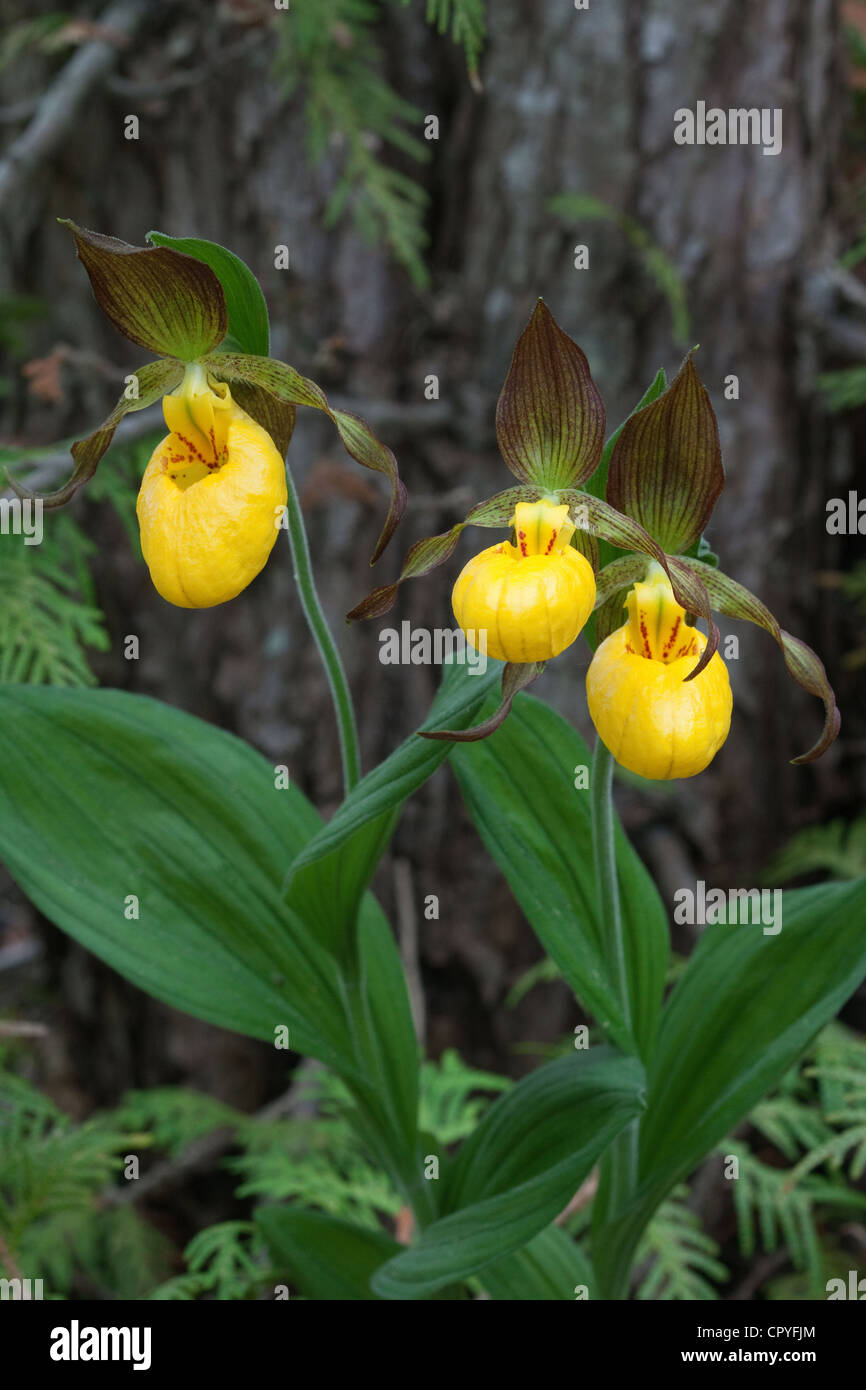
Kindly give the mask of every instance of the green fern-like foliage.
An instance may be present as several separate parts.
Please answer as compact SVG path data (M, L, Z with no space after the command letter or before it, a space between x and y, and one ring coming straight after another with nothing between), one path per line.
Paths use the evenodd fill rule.
M825 872L838 879L853 879L866 874L866 815L861 815L850 822L840 819L805 829L794 836L771 862L762 877L766 883L785 882L806 874Z
M561 972L555 962L548 957L543 957L525 971L517 980L510 990L505 1000L505 1008L515 1008L527 994L539 984L551 983L562 978Z
M219 1301L244 1301L256 1298L264 1285L274 1282L267 1256L253 1224L245 1221L229 1221L210 1226L193 1238L183 1252L188 1272L164 1282L148 1295L151 1301L193 1301L201 1297Z
M295 0L290 23L278 23L275 74L286 97L303 88L308 136L308 156L315 165L336 154L340 162L340 175L326 211L326 225L334 225L348 208L360 232L371 242L381 237L418 286L425 286L429 278L422 254L427 239L423 224L427 205L426 193L414 180L385 163L380 156L385 149L397 150L419 162L427 159L430 153L417 135L421 113L392 88L382 74L382 55L373 33L382 12L371 0Z
M12 66L30 49L40 49L47 52L60 35L63 28L68 24L69 16L60 9L35 18L17 22L4 26L4 32L0 38L0 73Z
M98 604L90 569L97 548L70 512L44 512L42 543L27 546L23 535L0 534L0 682L74 686L95 684L88 653L107 650L110 643L103 612ZM140 479L158 436L114 449L88 488L90 502L108 502L120 518L132 547L139 549L134 503ZM26 483L27 456L0 449L0 464L10 463Z
M486 22L486 0L426 0L426 20L442 35L449 34L455 43L463 47L469 72L476 75L485 40ZM413 0L401 0L402 4L409 5Z
M792 1276L778 1279L775 1297L825 1298L826 1279L835 1272L842 1256L824 1230L829 1218L860 1215L866 1208L866 1196L854 1186L866 1171L866 1041L836 1022L823 1029L805 1058L750 1112L750 1136L726 1139L716 1152L727 1162L736 1159L736 1177L730 1182L741 1255L749 1261L759 1252L786 1251L795 1270ZM649 1263L637 1287L638 1299L710 1299L718 1297L715 1286L728 1277L716 1244L701 1230L697 1215L686 1206L688 1188L682 1187L662 1204L646 1231L637 1266ZM568 1230L577 1235L579 1226L570 1222ZM583 1211L581 1226L589 1219Z
M93 1192L108 1184L119 1165L117 1154L123 1143L123 1136L106 1130L103 1125L86 1122L75 1127L52 1102L22 1078L3 1071L0 1075L0 1169L3 1185L0 1191L0 1218L5 1232L16 1246L27 1225L44 1217L90 1204Z
M843 1169L847 1160L848 1180L858 1182L866 1171L866 1049L861 1040L838 1024L820 1035L816 1046L814 1064L806 1068L805 1076L816 1080L819 1086L826 1122L832 1133L810 1148L791 1173L791 1183L799 1183L802 1177L818 1168L826 1166L837 1172Z
M825 1253L820 1229L822 1221L831 1213L852 1214L866 1208L866 1197L845 1183L814 1174L795 1178L792 1170L776 1167L761 1161L744 1145L729 1140L726 1152L738 1159L739 1168L733 1191L741 1253L750 1259L759 1247L768 1253L785 1246L795 1269L806 1274L811 1298L823 1298L827 1274Z
M115 1114L116 1121L129 1131L147 1134L147 1147L175 1157L197 1140L222 1128L234 1130L248 1121L249 1117L212 1097L180 1087L157 1087L127 1093Z
M294 0L290 21L276 24L277 48L273 71L286 97L300 90L304 92L308 157L315 166L336 158L341 171L325 213L325 226L333 226L349 211L360 233L370 242L381 240L419 288L427 287L430 279L424 256L428 238L424 227L429 199L416 179L391 165L385 156L396 151L417 164L429 160L429 148L418 136L422 113L396 91L383 74L383 56L375 33L386 11L385 0ZM426 0L426 22L463 48L471 78L475 83L485 35L486 0ZM413 0L396 0L405 7Z
M216 1128L230 1128L236 1152L223 1163L239 1180L237 1198L293 1201L375 1230L394 1221L405 1201L371 1153L364 1150L350 1121L351 1099L339 1079L325 1068L316 1066L297 1085L297 1108L313 1114L294 1114L272 1120L246 1116L204 1096L170 1087L135 1093L127 1098L119 1113L127 1125L144 1127L153 1146L174 1154ZM249 1299L274 1282L267 1256L248 1223L223 1223L197 1236L184 1253L187 1271L163 1283L150 1296L156 1300ZM425 1063L421 1074L419 1124L445 1145L459 1141L473 1130L492 1095L509 1087L509 1080L468 1067L453 1050L434 1063Z
M507 1078L469 1068L454 1050L446 1050L438 1063L426 1062L421 1071L419 1114L419 1128L434 1134L441 1145L449 1145L465 1138L475 1129L483 1112L489 1104L492 1095L509 1089L511 1083Z
M271 1122L253 1121L239 1127L238 1140L244 1153L228 1161L229 1168L243 1179L238 1197L255 1196L298 1201L372 1229L397 1216L404 1202L386 1173L361 1146L349 1120L351 1102L339 1079L322 1067L303 1084L302 1099L316 1110L316 1119L291 1118ZM449 1145L467 1136L474 1128L492 1093L509 1088L510 1081L466 1066L455 1051L447 1051L438 1063L425 1063L421 1074L419 1118L420 1129L434 1134L441 1145Z
M636 1297L641 1300L670 1301L676 1300L709 1301L719 1298L715 1284L724 1282L729 1276L726 1268L719 1258L719 1248L716 1242L702 1230L699 1218L688 1206L689 1189L682 1184L661 1205L646 1230L638 1254L638 1261L650 1260L649 1267L637 1287Z
M806 1059L785 1078L777 1093L761 1102L750 1115L751 1125L791 1166L766 1161L755 1153L757 1144L728 1139L720 1151L738 1160L738 1176L732 1184L741 1253L749 1259L759 1247L770 1252L785 1246L795 1270L805 1278L806 1298L823 1298L833 1249L823 1238L822 1227L827 1216L858 1215L866 1208L866 1196L854 1186L866 1168L866 1042L836 1022L821 1032Z
M107 650L109 643L102 612L93 600L87 561L96 548L67 516L47 518L45 537L40 545L27 546L22 536L0 534L0 682L44 683L63 686L95 684L85 649Z
M816 380L817 387L825 393L827 408L835 413L858 408L866 401L866 366L857 366L819 374Z
M125 1154L139 1138L124 1132L111 1115L98 1116L77 1125L27 1081L0 1067L0 1267L5 1277L14 1273L9 1261L27 1278L44 1280L46 1298L61 1298L69 1295L138 1298L168 1271L169 1243L128 1205L104 1205L102 1195L116 1182Z
M347 1118L348 1105L340 1112L323 1114L314 1119L291 1118L270 1122L251 1122L239 1131L238 1139L244 1150L241 1156L228 1160L227 1167L242 1179L237 1195L241 1197L258 1196L272 1200L292 1200L370 1228L378 1228L383 1219L395 1217L403 1203L388 1177L360 1147Z

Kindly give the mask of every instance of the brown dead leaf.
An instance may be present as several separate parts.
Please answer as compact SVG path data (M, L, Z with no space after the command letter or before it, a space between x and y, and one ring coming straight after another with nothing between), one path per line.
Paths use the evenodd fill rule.
M62 382L62 367L67 359L69 348L64 344L57 344L45 357L31 360L22 366L22 374L28 381L28 389L30 394L40 400L52 404L61 404L65 398Z
M404 1205L397 1214L395 1222L395 1238L400 1244L409 1245L413 1230L413 1214L411 1210L408 1206Z
M44 46L49 49L57 49L67 46L77 46L85 43L98 41L122 48L127 47L131 39L128 34L100 23L81 18L73 19L62 25L44 41Z
M273 0L221 0L217 10L217 18L252 28L268 25L274 19L275 7Z

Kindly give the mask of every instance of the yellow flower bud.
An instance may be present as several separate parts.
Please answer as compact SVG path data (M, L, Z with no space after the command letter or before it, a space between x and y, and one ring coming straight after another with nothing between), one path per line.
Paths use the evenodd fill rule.
M209 380L202 366L189 365L180 388L163 398L163 411L170 433L155 449L144 475L137 504L143 554L156 589L167 601L184 608L205 608L222 603L238 595L262 569L278 536L279 510L288 502L284 462L270 435L234 402L227 384Z
M466 564L453 589L452 602L455 618L469 641L478 648L485 633L487 654L497 659L517 663L548 661L573 643L593 610L596 592L594 574L588 560L569 544L576 527L568 520L568 506L545 499L539 503L518 503L514 519L516 546L507 541L486 549Z
M731 721L732 699L727 669L717 652L694 680L686 681L707 641L697 629L686 625L685 612L675 599L663 568L653 563L647 582L635 584L627 599L628 621L600 645L587 672L588 709L598 734L617 762L639 775L654 779L686 778L705 770L727 737Z

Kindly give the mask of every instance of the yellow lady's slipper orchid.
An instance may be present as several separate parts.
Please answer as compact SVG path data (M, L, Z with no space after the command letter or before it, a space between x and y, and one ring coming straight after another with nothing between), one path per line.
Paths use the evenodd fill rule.
M185 609L216 606L238 595L262 569L277 538L281 513L288 500L284 461L269 434L233 401L228 385L208 378L203 366L189 365L179 389L163 398L163 411L170 433L155 449L144 475L137 503L143 553L157 591L168 601Z
M692 680L686 680L707 640L696 628L685 625L685 611L676 601L662 566L652 563L646 582L634 584L627 600L628 621L600 645L589 667L586 686L589 712L597 732L617 762L641 776L654 779L689 778L705 769L727 737L731 721L732 698L727 668L716 652L703 671Z
M455 617L471 644L479 648L480 634L485 633L487 655L516 664L549 660L573 643L593 610L596 592L593 570L586 558L569 544L576 527L568 520L568 506L545 498L537 503L517 503L514 519L516 544L505 541L484 550L467 563L455 584L451 600Z

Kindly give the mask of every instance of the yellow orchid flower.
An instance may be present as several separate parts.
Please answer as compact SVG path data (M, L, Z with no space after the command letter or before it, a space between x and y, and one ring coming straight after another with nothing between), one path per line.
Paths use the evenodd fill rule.
M228 384L211 379L200 363L187 366L181 386L163 398L163 412L170 433L156 447L145 472L136 506L143 554L157 591L168 601L182 608L205 608L220 604L237 596L263 568L278 535L281 513L288 500L284 461L268 432L234 402Z
M574 642L594 608L596 589L592 567L584 556L569 544L576 528L568 519L569 507L545 497L539 502L517 503L513 522L516 544L505 541L484 550L465 565L454 586L452 603L455 619L472 645L478 646L481 634L486 634L486 654L511 663L543 662L557 655Z
M687 680L707 640L696 628L687 626L685 610L675 601L668 578L660 565L652 562L645 582L636 582L627 598L628 621L598 647L587 674L588 710L600 738L618 763L641 776L654 779L688 778L706 769L728 735L733 707L727 668L717 652L697 677Z

